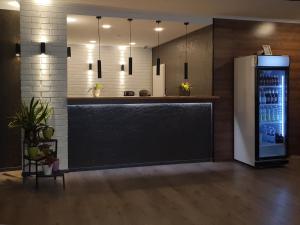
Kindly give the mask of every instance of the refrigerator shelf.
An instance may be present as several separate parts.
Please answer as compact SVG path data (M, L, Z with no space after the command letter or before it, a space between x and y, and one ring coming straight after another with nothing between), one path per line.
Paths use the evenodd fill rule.
M279 146L283 146L286 144L282 143L263 143L259 146L262 147L270 147Z
M282 86L275 85L273 86L260 86L258 87L263 89L264 88L282 88Z
M269 121L263 122L265 121L260 121L260 124L272 124L276 123L280 124L283 122L279 121Z
M276 104L270 104L262 103L264 104L260 103L258 104L261 106L282 106L282 104L274 103Z

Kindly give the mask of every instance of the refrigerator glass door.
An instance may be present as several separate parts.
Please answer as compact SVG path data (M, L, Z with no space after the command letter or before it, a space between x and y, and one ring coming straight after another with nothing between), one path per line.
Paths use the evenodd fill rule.
M288 70L280 69L258 69L258 130L259 149L258 156L259 159L275 158L280 157L286 156L287 154L286 146L287 142L286 136L287 132L287 84Z

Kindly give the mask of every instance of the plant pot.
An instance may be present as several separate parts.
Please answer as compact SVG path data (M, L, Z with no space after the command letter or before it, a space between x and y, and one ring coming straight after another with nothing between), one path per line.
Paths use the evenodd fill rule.
M46 165L41 166L43 167L43 169L44 175L48 176L52 174L53 166L53 164L50 165L50 166L46 164Z
M45 127L47 128L43 129L42 134L43 132L43 137L45 140L49 140L53 137L54 133L54 128L52 127Z
M39 152L39 148L37 147L28 147L28 150L27 148L28 155L30 158L34 158L38 156Z
M93 89L93 96L96 97L100 97L101 95L101 89Z
M187 91L181 88L179 90L179 95L182 96L190 96L191 95L191 91L189 91L191 90Z

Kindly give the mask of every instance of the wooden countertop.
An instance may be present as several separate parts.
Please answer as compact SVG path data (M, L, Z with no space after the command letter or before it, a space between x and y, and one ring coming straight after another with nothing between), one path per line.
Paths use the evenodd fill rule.
M92 97L69 97L68 100L68 105L74 105L101 104L113 104L144 103L197 103L212 103L219 99L219 97L217 96L176 96L154 97L136 97L138 96L129 97L125 96L127 97L100 97L96 98Z

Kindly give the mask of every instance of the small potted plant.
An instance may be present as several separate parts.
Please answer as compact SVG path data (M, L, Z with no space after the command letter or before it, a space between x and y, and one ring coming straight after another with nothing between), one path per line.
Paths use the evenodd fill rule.
M7 125L11 128L21 128L24 133L24 141L27 146L27 153L30 158L34 158L38 156L40 152L38 147L40 142L40 133L47 125L47 120L51 117L52 113L52 109L47 102L43 102L39 99L32 98L29 104L26 104L24 101L21 105L20 110L16 113L14 117L12 117L10 123Z
M92 91L93 96L96 97L100 97L101 95L101 90L103 89L103 85L99 83L97 83L94 85L95 86L91 88L90 87L89 92Z
M180 86L179 91L180 96L190 96L191 94L191 86L189 82L182 82Z
M53 166L54 164L57 160L57 158L51 155L47 155L49 156L46 156L46 158L42 167L43 167L43 169L44 175L48 176L52 174L53 170Z

